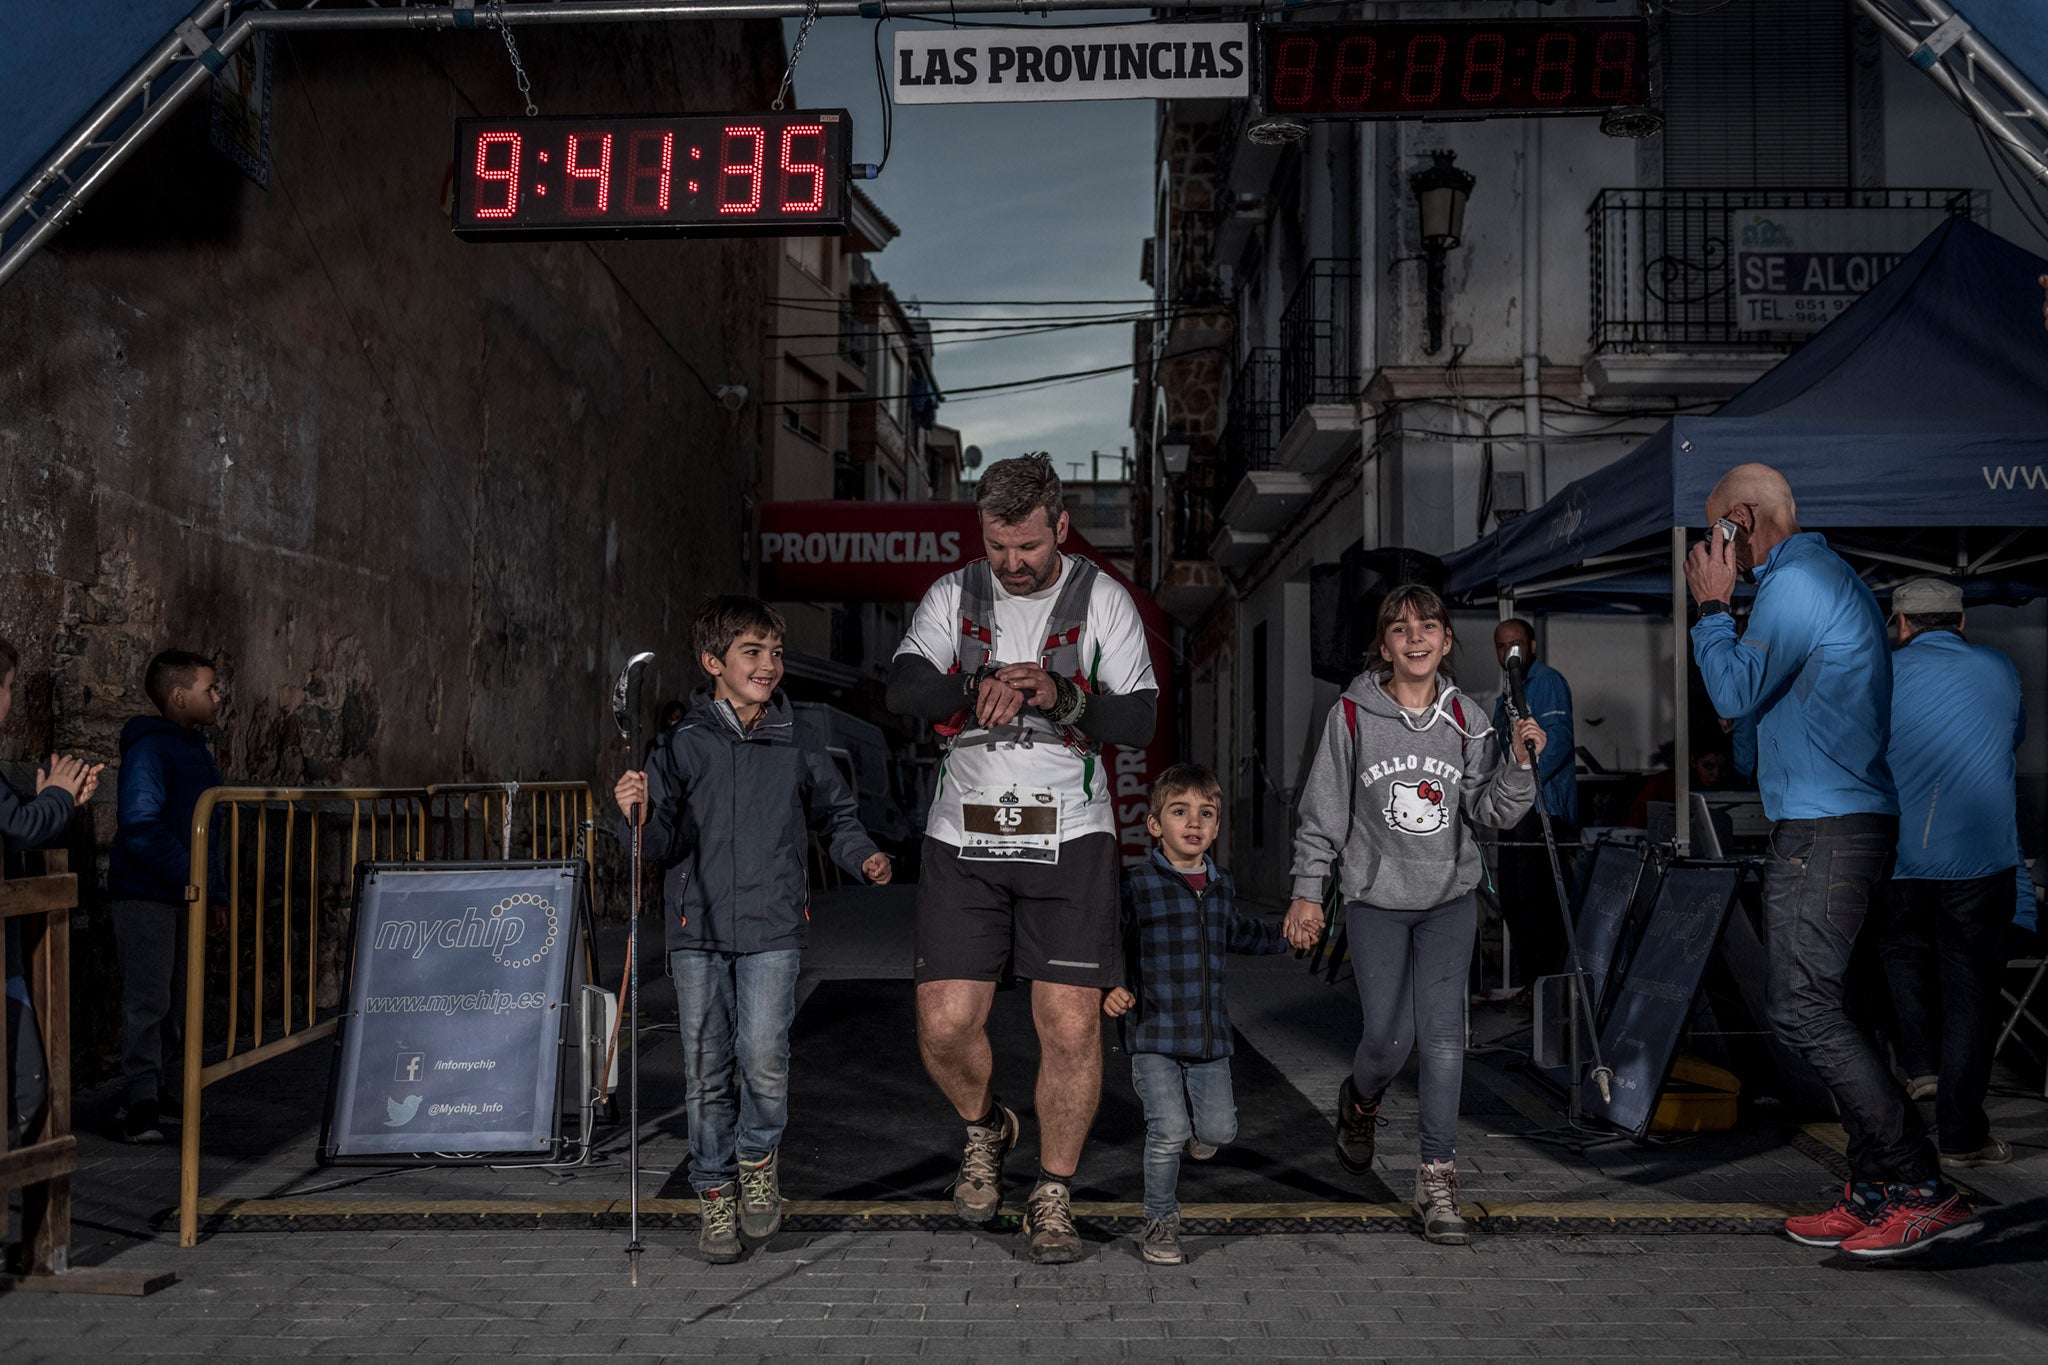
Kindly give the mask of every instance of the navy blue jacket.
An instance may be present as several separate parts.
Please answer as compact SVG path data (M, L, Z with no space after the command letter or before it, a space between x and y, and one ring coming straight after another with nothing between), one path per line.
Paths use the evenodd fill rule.
M1567 680L1556 669L1538 659L1525 671L1524 694L1530 713L1546 733L1546 743L1539 760L1543 797L1549 815L1572 825L1579 824L1579 802L1576 775L1576 751L1572 696ZM1514 753L1512 728L1507 717L1508 690L1504 680L1503 691L1494 708L1493 725L1504 749L1515 762L1525 761L1526 753Z
M1210 1060L1231 1056L1235 1047L1224 994L1224 953L1280 953L1288 947L1277 925L1239 914L1234 904L1234 882L1206 856L1207 883L1199 893L1156 847L1148 860L1123 870L1121 892L1127 983L1137 1002L1122 1019L1126 1051L1161 1054L1185 1060Z
M803 948L808 938L810 892L807 854L813 832L826 840L831 859L855 877L877 848L858 820L856 799L817 736L795 722L793 708L778 688L754 729L744 730L729 704L714 700L709 684L696 689L685 717L661 736L647 763L649 818L642 834L642 858L665 866L666 940L668 948L743 953ZM621 817L617 835L630 851L631 826Z
M68 791L49 786L31 800L22 801L11 785L0 779L0 845L4 845L4 875L10 878L22 875L24 852L39 848L58 838L74 816L76 807ZM12 977L20 974L19 918L5 921L5 975Z
M136 716L125 724L120 739L118 826L110 851L108 891L112 898L184 904L186 887L190 884L191 828L197 801L206 789L224 784L222 775L201 732L155 716ZM226 902L224 863L216 844L211 856L210 899Z
M1755 570L1758 589L1746 630L1740 636L1728 612L1701 618L1690 631L1694 654L1717 714L1726 718L1756 717L1759 743L1758 782L1766 815L1774 821L1863 814L1898 815L1898 798L1886 757L1892 701L1892 674L1883 614L1869 588L1818 533L1803 532L1778 544Z

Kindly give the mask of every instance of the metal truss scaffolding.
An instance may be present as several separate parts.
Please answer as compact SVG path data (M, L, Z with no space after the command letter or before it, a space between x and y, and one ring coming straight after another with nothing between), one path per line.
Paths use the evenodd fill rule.
M1926 72L2008 155L2023 172L2048 185L2048 97L1988 43L1954 7L1940 0L1856 0L1859 6L1917 67Z

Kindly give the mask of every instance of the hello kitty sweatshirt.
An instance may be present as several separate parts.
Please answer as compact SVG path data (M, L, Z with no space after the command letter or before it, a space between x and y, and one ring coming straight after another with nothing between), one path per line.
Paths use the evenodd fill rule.
M1533 773L1505 759L1485 711L1440 674L1435 707L1416 718L1397 704L1371 674L1356 677L1328 716L1318 751L1300 798L1292 868L1293 897L1323 902L1333 861L1340 863L1339 888L1344 898L1388 909L1421 910L1441 904L1472 890L1483 878L1482 856L1467 821L1494 827L1512 826L1532 808Z

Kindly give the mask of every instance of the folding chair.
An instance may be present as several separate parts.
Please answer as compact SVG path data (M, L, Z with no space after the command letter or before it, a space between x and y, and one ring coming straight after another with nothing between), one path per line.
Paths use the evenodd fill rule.
M2008 971L2032 969L2026 988L2017 995L2008 990L2001 990L2001 996L2014 1006L1994 1045L1994 1059L2022 1023L2040 1037L2043 1043L2041 1055L2048 1056L2048 1022L2031 1012L2029 1008L2048 971L2048 955L2036 958L2014 959L2007 964ZM2048 1100L2048 1069L2044 1069L2043 1098Z

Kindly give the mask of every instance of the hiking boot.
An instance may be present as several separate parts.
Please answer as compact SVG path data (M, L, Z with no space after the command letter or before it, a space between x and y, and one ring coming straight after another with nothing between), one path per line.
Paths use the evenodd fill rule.
M1003 1160L1016 1143L1020 1132L1019 1120L1014 1112L997 1104L1002 1126L989 1128L969 1123L958 1177L951 1191L954 1213L962 1219L976 1223L986 1223L995 1217L1001 1206L1000 1180Z
M1833 1248L1874 1226L1884 1215L1883 1187L1866 1184L1861 1193L1852 1182L1844 1185L1841 1197L1834 1206L1818 1214L1791 1217L1785 1221L1784 1228L1790 1239L1807 1246Z
M1206 1143L1191 1137L1185 1145L1185 1151L1188 1158L1197 1161L1207 1161L1216 1156L1220 1148L1216 1145Z
M120 1137L123 1142L140 1145L163 1144L165 1139L156 1102L144 1100L129 1105L121 1119Z
M1054 1181L1044 1181L1034 1188L1028 1198L1022 1225L1030 1261L1035 1264L1061 1264L1077 1260L1082 1256L1083 1246L1071 1214L1070 1193L1066 1184Z
M1468 1224L1459 1211L1459 1181L1454 1163L1450 1161L1425 1162L1418 1168L1415 1190L1415 1205L1422 1220L1425 1238L1433 1244L1464 1245L1468 1240Z
M1909 1098L1915 1101L1930 1100L1936 1098L1938 1087L1938 1076L1932 1075L1911 1077L1907 1083Z
M1989 1137L1983 1147L1967 1153L1941 1153L1939 1159L1943 1169L1968 1169L1989 1165L2005 1164L2012 1160L2012 1149L2008 1141L1995 1137Z
M1171 1265L1185 1264L1186 1256L1179 1239L1180 1216L1176 1213L1166 1217L1147 1220L1139 1240L1142 1259L1150 1264Z
M765 1241L778 1233L782 1222L782 1199L780 1191L777 1153L772 1152L757 1162L740 1161L738 1178L740 1190L738 1222L742 1236L749 1241Z
M1888 1185L1883 1216L1867 1228L1844 1240L1838 1250L1857 1259L1888 1259L1920 1254L1939 1241L1972 1236L1983 1226L1960 1192L1940 1181L1918 1186Z
M738 1187L736 1182L729 1181L700 1192L700 1226L699 1251L711 1264L727 1264L739 1261L745 1251L737 1227L738 1205Z
M1335 1140L1336 1156L1341 1166L1351 1174L1362 1175L1370 1172L1376 1150L1377 1128L1387 1122L1380 1114L1377 1101L1368 1107L1359 1101L1351 1081L1348 1077L1340 1083Z

